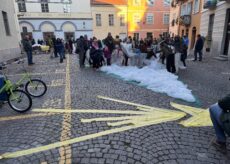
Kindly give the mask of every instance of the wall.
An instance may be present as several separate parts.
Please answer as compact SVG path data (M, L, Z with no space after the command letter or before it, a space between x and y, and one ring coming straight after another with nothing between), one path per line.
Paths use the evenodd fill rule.
M64 33L62 27L63 25L67 23L70 24L75 27L75 31L72 31L75 33L75 37L79 37L81 35L89 35L87 36L92 37L92 20L82 20L78 19L72 20L74 19L69 20L63 19L24 19L20 19L19 23L21 28L20 29L22 33L22 25L32 26L32 28L34 28L33 34L33 38L37 41L39 39L43 39L43 30L42 32L40 26L45 23L52 24L55 30L53 31L57 37L65 39L64 38ZM83 26L83 22L85 22L85 26ZM28 24L29 23L31 24Z
M17 23L14 7L14 0L0 0L0 41L0 62L3 62L19 56L20 53L18 31L17 26L18 28ZM6 36L4 24L3 22L2 11L3 11L7 12L10 29L10 36Z
M174 34L174 36L177 35L179 35L179 24L176 24L176 19L179 18L180 12L180 6L178 5L175 7L170 7L170 17L169 32L172 37L172 34ZM172 21L175 20L174 25L173 27L172 25Z
M230 9L230 4L225 2L219 2L215 10L205 10L202 12L201 25L201 33L203 36L207 36L208 30L209 21L209 17L211 14L215 14L214 21L213 32L212 37L211 54L215 56L221 55L223 52L224 44L225 32L225 28L226 12L229 7Z
M149 6L146 2L147 1L142 1L142 3L140 6L136 6L133 4L133 0L128 0L128 18L129 28L128 26L129 35L133 35L133 33L139 33L141 39L142 38L146 38L147 34L147 32L151 32L153 33L153 37L159 37L159 34L161 34L164 32L168 32L169 28L169 24L163 24L163 15L165 14L169 14L170 10L170 6L165 6L163 0L155 0L153 6ZM154 17L153 20L153 24L147 24L146 21L146 17L147 13L152 13ZM134 18L135 14L139 14L141 19L140 23L139 24L135 23L135 22Z
M103 39L108 36L108 32L111 32L113 37L122 33L125 33L127 36L127 22L125 26L120 26L120 15L122 14L126 17L127 15L127 7L125 6L119 6L105 5L107 6L101 5L94 5L96 6L92 6L92 16L94 21L93 22L93 36L97 37L99 39ZM96 26L96 14L101 14L102 25L100 26ZM114 16L114 26L109 26L109 14L113 14ZM125 18L126 21L127 18Z

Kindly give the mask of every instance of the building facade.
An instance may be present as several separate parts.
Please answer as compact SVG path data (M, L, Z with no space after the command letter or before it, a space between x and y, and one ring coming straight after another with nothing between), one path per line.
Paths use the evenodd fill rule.
M230 3L226 1L208 0L210 1L204 1L204 10L202 11L201 24L201 34L206 37L206 47L210 50L210 54L214 56L225 58L230 58L230 48L229 44L230 36Z
M16 8L18 12L19 18L19 24L21 35L30 34L36 41L39 39L45 40L47 37L55 35L56 37L61 38L67 40L71 38L75 39L82 35L87 35L92 38L92 18L90 6L90 0L30 0L19 0L16 2L17 7Z
M196 37L199 33L200 35L200 30L201 14L203 1L201 0L173 0L171 6L171 10L175 12L171 12L170 21L170 26L169 30L171 34L182 36L187 35L189 39L189 48L190 50L193 49L196 41ZM176 14L174 13L177 12L179 12ZM174 22L175 22L175 24L171 23ZM178 31L177 33L175 32Z
M14 10L15 6L14 0L0 0L0 45L0 62L4 62L14 58L19 57L20 53L19 38L19 32L17 19L15 9Z
M121 40L128 36L127 35L127 5L126 0L116 0L118 1L110 0L91 0L91 7L93 20L93 36L97 37L99 39L104 39L110 31L113 37L117 36L116 35L120 36Z
M170 0L127 0L128 2L128 34L131 36L135 36L140 39L140 38L153 37L159 37L160 34L167 34L169 29L169 19L170 13L169 15L170 9Z

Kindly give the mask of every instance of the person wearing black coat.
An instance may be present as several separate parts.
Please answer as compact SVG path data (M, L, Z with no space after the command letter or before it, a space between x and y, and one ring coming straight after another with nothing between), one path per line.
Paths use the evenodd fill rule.
M34 63L33 62L32 49L32 45L29 39L29 37L30 36L26 35L22 42L23 46L24 49L27 55L28 63L28 65L33 65Z
M195 46L194 56L194 60L192 61L196 61L197 59L197 52L199 55L199 61L202 61L202 55L203 55L202 51L204 46L204 42L200 34L197 35L197 40Z

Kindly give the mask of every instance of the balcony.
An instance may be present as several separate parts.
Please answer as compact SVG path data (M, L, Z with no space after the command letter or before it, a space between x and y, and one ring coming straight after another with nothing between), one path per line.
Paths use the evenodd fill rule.
M204 0L204 4L203 8L206 9L214 9L215 8L217 4L217 0Z
M180 19L180 24L186 26L190 26L191 22L191 15L183 15L185 16L181 16Z

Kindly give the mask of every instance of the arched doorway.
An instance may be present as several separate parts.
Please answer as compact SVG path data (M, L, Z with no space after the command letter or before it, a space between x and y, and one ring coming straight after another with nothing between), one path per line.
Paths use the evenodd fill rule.
M195 44L196 38L197 33L196 35L197 31L196 27L193 27L192 30L192 36L191 41L191 45L190 49L193 49Z
M46 39L54 37L54 33L56 29L55 25L51 23L46 21L46 22L41 23L41 24L39 28L42 32L43 34L43 39L46 40Z
M75 37L76 25L75 25L71 22L64 22L66 23L62 24L61 28L64 32L64 38L66 41L70 39L75 40Z

